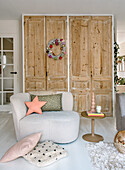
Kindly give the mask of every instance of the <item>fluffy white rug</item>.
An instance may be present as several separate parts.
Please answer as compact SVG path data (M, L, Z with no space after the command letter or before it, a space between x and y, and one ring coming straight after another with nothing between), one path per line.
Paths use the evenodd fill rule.
M113 143L106 143L100 142L98 143L88 143L87 146L88 151L91 158L91 159L94 169L99 170L120 170L125 169L125 154L122 154L118 152Z
M34 149L24 156L24 158L30 162L31 163L39 167L43 167L51 164L52 163L53 163L62 158L67 156L67 152L60 146L51 141L44 141L46 142L38 143L37 145Z

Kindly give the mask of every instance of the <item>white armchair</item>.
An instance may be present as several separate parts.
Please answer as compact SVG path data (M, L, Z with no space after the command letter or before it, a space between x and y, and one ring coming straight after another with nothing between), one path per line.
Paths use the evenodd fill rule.
M79 131L79 126L80 118L78 113L73 111L72 112L73 104L73 97L71 93L69 92L61 92L62 94L62 111L49 111L43 112L43 114L42 115L38 114L32 114L28 116L25 116L27 111L27 110L26 106L24 102L27 101L31 101L29 93L20 93L13 95L10 99L12 107L13 117L15 129L17 140L19 140L33 133L42 132L42 136L40 141L49 140L51 140L57 143L68 143L73 141L77 139Z

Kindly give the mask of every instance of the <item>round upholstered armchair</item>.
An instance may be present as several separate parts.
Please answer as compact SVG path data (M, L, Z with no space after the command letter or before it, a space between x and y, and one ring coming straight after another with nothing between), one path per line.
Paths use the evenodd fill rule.
M10 101L11 101L13 117L16 135L17 140L19 140L33 133L42 132L42 136L40 141L49 140L51 140L57 143L68 143L73 141L77 139L79 132L79 127L80 117L78 113L74 111L72 111L73 105L73 97L71 93L69 92L59 92L62 93L62 98L61 102L62 106L62 110L58 111L44 111L42 115L38 114L31 114L27 116L26 117L27 108L25 104L25 101L31 101L31 97L29 93L19 93L12 96L11 95ZM45 96L45 91L44 94Z

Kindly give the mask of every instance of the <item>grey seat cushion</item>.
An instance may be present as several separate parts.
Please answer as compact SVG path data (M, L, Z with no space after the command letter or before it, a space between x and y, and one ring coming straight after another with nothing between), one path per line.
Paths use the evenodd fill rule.
M125 94L119 94L119 102L121 113L122 118L124 115L125 117Z
M21 119L20 122L20 134L21 138L25 137L25 136L29 135L29 132L34 133L38 132L42 132L41 142L42 141L47 140L51 140L57 143L66 143L71 142L77 138L78 137L79 127L79 122L80 118L77 112L71 111L50 111L48 112L43 112L43 114L42 115L38 114L32 114Z
M116 127L118 131L123 130L125 130L125 93L117 93L116 96Z

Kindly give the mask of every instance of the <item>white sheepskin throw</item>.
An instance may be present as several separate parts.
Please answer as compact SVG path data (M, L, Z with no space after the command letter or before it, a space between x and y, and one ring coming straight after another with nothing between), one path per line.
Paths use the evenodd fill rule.
M42 143L38 143L36 147L23 157L31 163L39 167L43 167L51 164L62 158L67 156L67 152L60 146L56 144L51 141L46 141Z
M87 146L88 151L91 158L91 159L94 169L99 170L121 170L125 169L125 154L120 154L122 153L118 152L113 143L108 143L101 142L97 143L88 143Z

